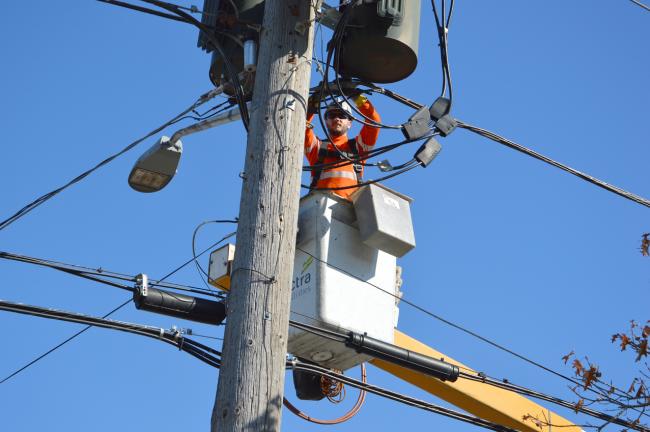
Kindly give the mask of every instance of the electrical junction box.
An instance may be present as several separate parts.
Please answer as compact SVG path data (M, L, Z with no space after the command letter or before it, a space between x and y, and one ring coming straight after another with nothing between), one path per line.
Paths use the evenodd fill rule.
M400 296L396 255L364 243L360 229L362 224L350 202L331 194L313 193L301 198L294 270L292 285L291 320L337 331L352 331L361 333L392 344L398 316L397 302ZM333 369L346 370L372 358L357 352L341 343L290 327L288 342L288 353ZM403 223L411 224L409 211L409 220ZM381 243L386 246L388 239Z
M235 250L235 245L231 244L228 244L214 251L210 254L208 274L209 283L219 289L226 291L230 291L230 277Z
M359 188L351 197L355 209L362 241L367 245L381 250L400 258L415 247L415 239L410 210L412 199L377 183Z

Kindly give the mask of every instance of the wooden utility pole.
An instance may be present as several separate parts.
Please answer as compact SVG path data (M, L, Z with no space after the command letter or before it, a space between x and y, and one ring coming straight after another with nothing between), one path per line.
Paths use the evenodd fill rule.
M228 300L228 314L216 400L212 415L212 431L276 431L280 428L284 382L290 300L296 234L307 98L310 77L313 41L314 0L266 0L252 106L241 197L236 251L231 276L231 290Z

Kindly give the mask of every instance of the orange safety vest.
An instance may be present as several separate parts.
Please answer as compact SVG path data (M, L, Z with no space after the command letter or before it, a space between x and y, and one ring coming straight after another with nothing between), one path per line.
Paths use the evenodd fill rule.
M338 151L346 153L350 159L357 156L364 157L375 144L380 130L375 127L364 125L358 135L353 139L348 139L346 134L336 137L332 137L332 142L321 140L316 137L311 127L306 128L304 148L305 155L311 165L327 164L347 161L339 155ZM354 186L358 184L358 176L353 163L346 163L341 166L321 170L319 176L316 171L312 171L312 178L318 178L314 189L321 189ZM367 101L358 108L364 115L377 122L381 120L379 115L370 102ZM335 194L347 199L358 188L352 187L347 189L331 190ZM359 179L362 175L364 162L359 162ZM308 118L308 123L313 119L313 115Z

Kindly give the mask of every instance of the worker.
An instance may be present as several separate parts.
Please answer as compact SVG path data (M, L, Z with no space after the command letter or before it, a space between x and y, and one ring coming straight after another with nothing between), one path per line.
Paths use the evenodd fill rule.
M335 194L347 199L358 189L354 186L361 182L364 162L346 163L349 159L356 160L363 158L376 143L379 132L379 127L364 125L358 135L354 139L349 139L347 134L352 124L352 111L347 101L334 102L327 106L324 115L326 127L331 140L322 140L316 137L311 122L320 102L314 98L320 95L314 95L310 99L304 146L305 155L311 166L317 167L311 172L312 176L311 189L329 190ZM380 116L367 98L362 94L358 94L353 100L361 113L374 122L380 122ZM336 164L337 166L318 169L322 164Z

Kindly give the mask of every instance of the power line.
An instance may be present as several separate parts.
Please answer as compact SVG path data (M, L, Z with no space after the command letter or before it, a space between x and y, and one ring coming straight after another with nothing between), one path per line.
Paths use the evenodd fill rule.
M77 323L88 324L86 328L93 327L99 327L121 331L157 339L175 346L188 353L213 366L217 366L221 363L218 358L211 356L214 354L220 355L221 353L204 345L181 336L179 332L171 332L161 328L95 317L76 313L0 300L0 310L13 312L45 318Z
M210 280L209 274L201 266L196 258L196 237L200 229L204 226L213 223L217 224L228 223L238 224L237 218L232 220L211 220L205 221L196 226L193 232L192 237L192 254L195 258L194 262L199 273L199 275L206 286L210 291L214 292L214 289L211 289L209 284ZM204 278L204 274L207 279L207 282Z
M637 0L629 0L631 1L637 5L648 11L650 11L650 7L649 7Z
M608 422L643 432L648 432L650 429L639 424L604 413L599 411L584 407L557 397L548 395L525 387L516 385L508 382L498 380L488 377L481 373L475 375L464 372L460 372L459 377L461 378L479 382L496 387L549 402L599 419Z
M94 326L126 332L159 340L174 346L213 367L219 368L221 364L221 352L182 336L177 332L170 332L165 329L137 324L105 319L69 312L35 306L27 305L0 300L0 310L71 322L88 324L87 328ZM458 420L500 432L515 432L514 430L488 421L423 401L336 373L322 367L295 360L287 362L287 367L300 370L304 370L320 374L357 388L392 400L439 414ZM0 383L6 381L9 377Z
M618 187L611 185L599 179L587 174L581 172L561 163L505 138L487 130L468 124L458 120L458 127L465 129L482 136L532 157L563 170L599 187L650 208L650 200L648 200Z
M132 291L132 287L121 284L112 283L102 278L109 278L123 281L136 282L138 277L114 272L99 267L95 269L72 264L21 255L0 251L0 259L4 259L42 266L105 284ZM190 286L174 284L158 280L148 279L149 286L168 288L174 290L190 292L223 298L222 293L216 293L212 290L207 290L202 288ZM96 278L90 276L100 276Z
M360 381L342 374L330 371L329 369L295 360L287 363L287 367L311 372L326 376L347 384L353 387L408 405L464 422L496 431L503 432L516 432L515 430L495 423L437 405L392 391L384 388Z
M175 346L214 367L219 368L221 364L220 360L221 352L213 349L190 339L182 337L178 332L169 332L160 328L111 320L101 319L85 315L14 303L0 300L0 309L20 313L53 319L79 323L87 323L88 327L95 326L127 332L160 340ZM297 361L287 363L293 368L305 370L319 373L363 390L403 403L473 424L497 431L515 431L491 422L422 401L363 382L331 371L327 369Z
M296 249L327 265L328 266L346 274L398 300L405 303L419 311L433 318L459 330L488 344L498 349L508 353L535 366L543 369L574 384L581 384L569 377L553 370L507 348L460 325L448 320L405 298L385 290L377 285L364 280L353 274L320 258L297 246Z
M0 381L0 384L2 384L50 354L60 348L80 335L92 327L90 324L71 336L52 348L47 351L26 364L10 374ZM128 299L128 300L118 306L106 314L101 317L106 318L113 314L132 301L132 299Z
M216 49L223 60L227 75L232 82L235 93L236 100L240 110L242 122L248 132L250 119L244 91L237 72L234 66L225 52L219 41L210 27L199 21L187 13L181 10L182 8L177 5L157 0L141 0L147 3L152 4L175 14L185 19L189 23L193 25L200 30L215 50Z
M208 92L199 97L192 105L170 120L161 125L142 137L136 140L118 152L112 155L100 162L92 168L84 172L71 180L62 186L43 195L26 205L11 216L0 223L0 231L58 194L69 187L79 182L84 179L95 171L111 162L118 157L129 151L147 139L163 130L177 120L222 92L222 88L220 87Z
M578 386L583 384L561 373L556 371L514 351L462 326L446 319L407 299L385 290L377 285L364 280L340 267L334 265L326 261L319 258L296 245L296 249L327 265L372 287L414 308L427 315L486 343L519 359L559 377ZM589 387L588 390L602 397L616 405L623 406L620 402L612 398L608 395L607 390L599 387L596 389ZM647 416L648 414L632 407L631 409ZM315 318L311 318L317 321Z
M89 325L44 353L12 373L0 381L1 384L44 358L88 330L91 326ZM235 231L225 236L201 252L196 256L185 262L169 273L157 282L162 282L192 262L200 257L212 248L236 234ZM129 298L127 301L121 304L102 317L103 318L107 318L125 306L133 300Z

